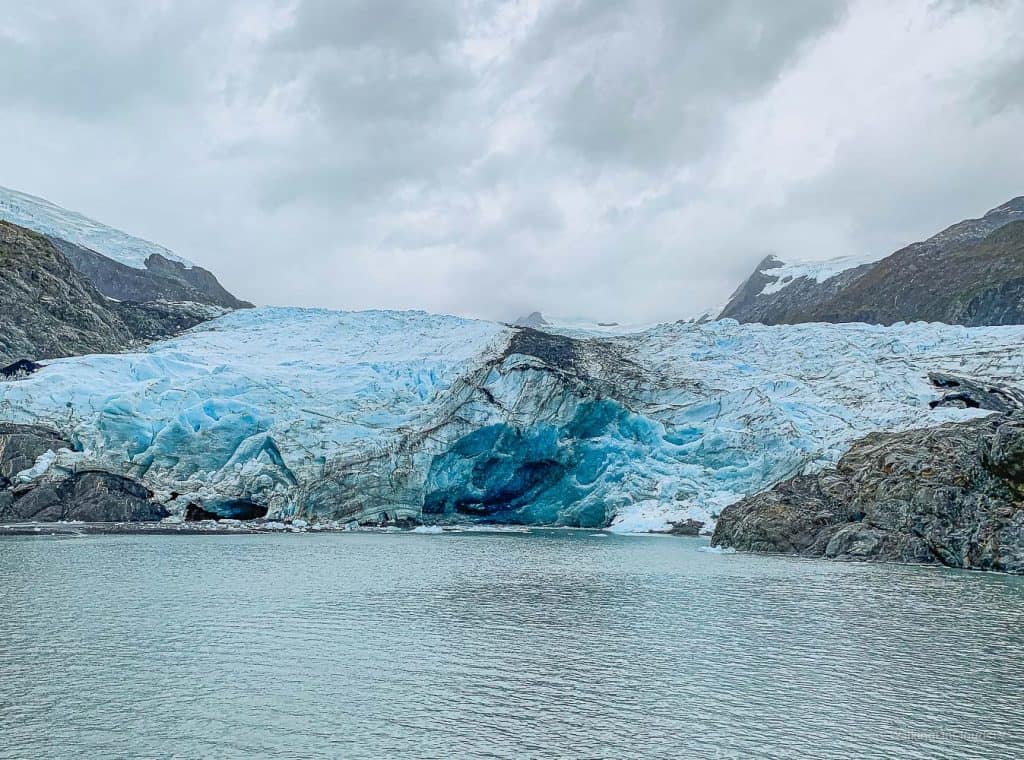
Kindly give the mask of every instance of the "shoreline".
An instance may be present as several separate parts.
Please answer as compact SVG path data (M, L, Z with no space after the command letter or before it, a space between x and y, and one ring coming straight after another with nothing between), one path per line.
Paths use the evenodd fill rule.
M523 534L538 530L577 531L617 535L602 528L583 528L559 526L494 525L469 523L461 524L406 527L390 525L359 525L332 523L315 523L295 522L222 520L172 523L158 522L34 522L0 523L0 537L68 537L92 535L262 535L340 533L358 533L436 535L446 533L500 533ZM671 535L655 533L630 534L631 535Z

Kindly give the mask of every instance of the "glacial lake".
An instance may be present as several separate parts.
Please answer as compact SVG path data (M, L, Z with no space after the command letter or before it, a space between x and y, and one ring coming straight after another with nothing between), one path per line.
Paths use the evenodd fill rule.
M1024 578L934 569L708 553L705 539L613 536L583 531L536 531L529 533L121 536L1 539L0 549L0 758L450 758L1015 758L1024 756Z

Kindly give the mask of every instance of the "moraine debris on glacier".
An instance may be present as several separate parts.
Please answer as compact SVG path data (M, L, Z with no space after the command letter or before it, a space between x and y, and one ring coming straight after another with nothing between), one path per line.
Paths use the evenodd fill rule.
M71 445L48 451L15 476L23 492L58 482L76 472L101 471L136 481L167 511L183 517L191 506L224 517L304 515L326 520L412 520L440 524L469 521L692 532L697 522L710 531L719 512L732 502L795 474L813 472L836 462L854 440L874 430L893 431L975 417L986 412L928 405L940 395L927 379L932 371L1002 383L1021 376L1023 327L972 328L922 323L889 327L811 324L779 328L723 322L661 325L640 333L584 339L538 330L415 312L337 312L284 308L234 312L138 353L63 358L18 381L0 382L0 420L50 425Z

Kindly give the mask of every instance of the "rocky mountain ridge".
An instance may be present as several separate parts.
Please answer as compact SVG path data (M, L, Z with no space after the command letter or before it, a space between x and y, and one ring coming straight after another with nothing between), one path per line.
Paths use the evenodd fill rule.
M250 303L238 299L224 289L213 274L162 246L133 236L37 197L0 186L0 219L47 236L68 260L74 268L90 280L100 293L114 299L141 302L158 300L195 303L234 309L252 307Z
M864 322L886 325L901 321L935 321L972 326L1024 323L1024 195L989 211L981 218L964 220L921 242L912 244L880 260L867 263L850 259L789 265L773 256L766 257L733 295L719 317L766 324L792 324L804 322Z
M146 303L116 302L102 295L70 263L45 236L0 220L0 326L0 367L22 360L39 360L97 352L116 352L146 341L174 334L223 312L223 309L192 303L153 302Z
M147 257L145 269L130 267L84 247L50 235L50 240L80 274L84 275L100 293L115 300L140 302L155 301L190 302L232 309L253 307L251 303L236 298L223 287L212 273L196 265L189 266L155 253Z

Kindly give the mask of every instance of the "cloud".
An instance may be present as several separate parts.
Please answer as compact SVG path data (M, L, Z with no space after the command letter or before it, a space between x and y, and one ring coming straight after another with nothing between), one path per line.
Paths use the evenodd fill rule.
M253 301L348 308L420 308L505 320L531 310L625 321L676 319L719 304L766 252L810 258L888 251L1022 192L1020 38L1022 3L920 3L625 0L578 2L227 0L222 3L49 3L44 11L22 4L0 20L0 184L25 189L171 247L216 271L230 288Z
M5 9L5 18L0 23L0 60L3 64L0 94L7 108L18 108L68 120L98 120L123 117L130 110L144 108L159 108L191 102L201 85L202 67L200 61L209 41L205 32L209 17L200 3L185 3L172 7L167 4L120 2L99 3L77 2L50 4L20 4Z
M543 108L554 137L592 161L614 160L650 168L668 161L688 161L708 148L730 106L754 94L773 81L788 62L798 55L803 44L837 21L843 7L839 2L802 1L774 4L728 0L724 2L696 2L586 3L549 6L530 42L524 47L521 66L545 66Z

